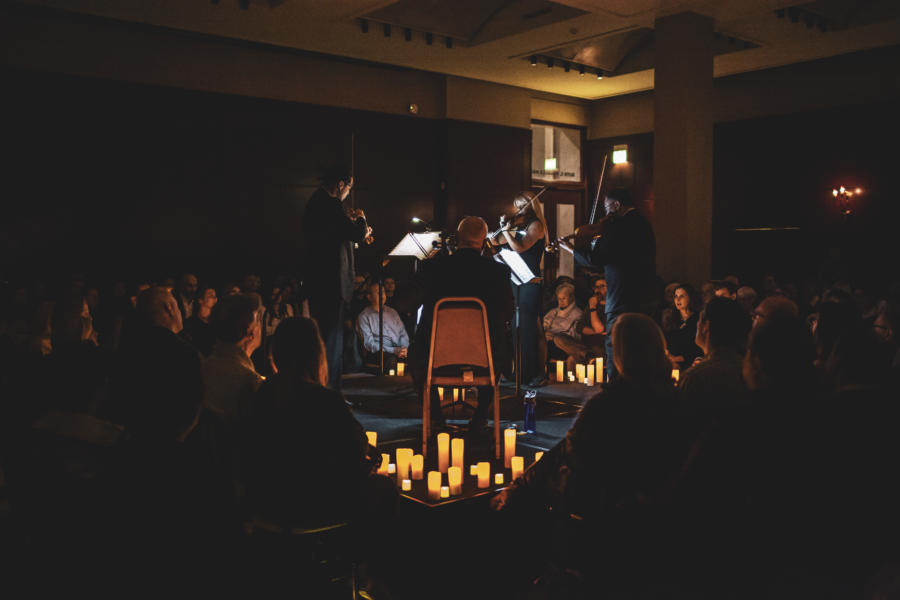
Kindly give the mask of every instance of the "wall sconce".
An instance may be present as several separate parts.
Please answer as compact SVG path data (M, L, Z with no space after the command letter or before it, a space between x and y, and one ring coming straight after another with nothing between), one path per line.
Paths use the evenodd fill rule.
M557 171L557 159L554 157L550 158L546 158L544 161L544 170L547 172L553 172Z
M628 162L627 149L627 145L615 145L613 149L612 158L612 164L622 164Z
M838 203L838 207L845 216L849 216L852 212L852 209L850 201L852 197L857 196L862 194L862 189L858 187L853 190L847 189L843 186L832 190L832 194Z

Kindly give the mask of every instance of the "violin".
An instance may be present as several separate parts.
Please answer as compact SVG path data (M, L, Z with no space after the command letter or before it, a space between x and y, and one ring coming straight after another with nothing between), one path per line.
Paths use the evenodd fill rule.
M534 201L548 188L544 187L539 192L535 193L528 190L522 192L516 196L514 203L523 203L516 211L501 215L499 223L500 227L494 232L488 234L487 241L490 245L502 245L504 242L497 242L504 232L520 232L525 231L529 223L537 218L534 206Z
M563 243L572 242L575 249L581 249L587 247L590 242L603 236L610 222L615 219L616 215L612 214L599 219L596 223L591 223L583 225L577 228L574 233L564 236L559 237L547 246L546 252L550 253L558 251Z
M365 220L365 216L362 210L351 207L346 207L345 211L348 218L354 221L361 217ZM374 237L371 232L371 228L367 226L367 234L364 241L368 246L374 242Z

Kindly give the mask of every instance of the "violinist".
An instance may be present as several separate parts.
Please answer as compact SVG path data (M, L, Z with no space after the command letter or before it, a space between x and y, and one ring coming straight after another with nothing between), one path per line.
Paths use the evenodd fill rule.
M303 289L307 299L309 316L316 320L325 345L329 374L329 388L340 391L343 345L343 315L345 308L353 298L354 282L354 243L361 243L372 234L362 209L344 208L343 203L349 195L354 183L352 173L346 167L331 167L325 171L320 179L321 185L308 200L302 223L304 258Z
M656 240L651 225L636 209L628 191L622 188L609 190L604 199L605 217L598 224L586 226L576 231L574 242L561 241L559 246L574 253L578 263L604 268L607 287L606 304L606 331L611 332L619 316L627 312L651 314L655 307L655 268ZM607 361L608 375L611 381L617 375L613 361ZM606 355L612 358L612 335L606 335Z
M519 312L519 328L521 336L521 381L531 386L545 385L544 369L539 360L539 344L542 337L540 320L541 316L542 291L541 289L542 259L548 239L547 229L541 204L536 193L526 190L517 195L513 202L515 211L510 215L501 217L500 224L501 228L494 236L494 245L506 245L518 254L537 277L531 282L518 286L517 292Z

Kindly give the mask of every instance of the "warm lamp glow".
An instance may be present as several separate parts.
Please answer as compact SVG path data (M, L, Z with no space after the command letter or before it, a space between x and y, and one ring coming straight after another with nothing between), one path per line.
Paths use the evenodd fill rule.
M550 158L546 158L544 162L544 171L557 171L557 159L553 157Z
M614 164L622 164L628 162L627 149L627 145L617 145L613 147L612 162Z

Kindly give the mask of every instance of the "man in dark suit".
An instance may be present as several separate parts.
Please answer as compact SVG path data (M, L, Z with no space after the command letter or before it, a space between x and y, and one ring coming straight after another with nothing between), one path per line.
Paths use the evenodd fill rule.
M416 331L411 352L413 359L413 374L421 392L424 385L424 372L427 366L435 302L446 297L476 297L483 301L487 310L489 328L495 373L508 372L506 366L509 360L506 343L508 336L508 325L513 316L513 300L510 285L510 268L480 254L488 229L484 220L478 217L465 217L459 224L457 232L458 249L453 255L441 255L425 263L417 276L417 283L424 296L422 317ZM483 429L486 422L487 409L493 397L493 390L490 386L478 389L478 405L470 424L472 430ZM439 400L436 394L431 394L431 412L433 420L440 422L440 411Z
M341 383L343 343L343 324L345 305L352 300L354 287L354 267L353 244L362 242L371 231L367 225L363 211L359 209L345 209L342 203L348 196L353 184L353 177L346 168L329 168L321 179L322 184L309 199L304 216L302 226L305 247L304 274L304 291L308 302L309 316L317 321L325 345L329 374L329 388L340 391Z
M655 284L656 268L656 239L651 225L636 209L629 193L624 189L618 188L609 191L603 201L608 219L600 237L592 240L593 232L586 229L584 234L575 238L574 243L576 259L581 265L603 267L607 286L606 310L606 329L611 333L617 317L629 311L652 315L656 302ZM607 360L607 367L610 380L616 376L616 370L612 360ZM606 341L606 355L612 357L612 336L608 335ZM561 245L571 250L571 246Z

